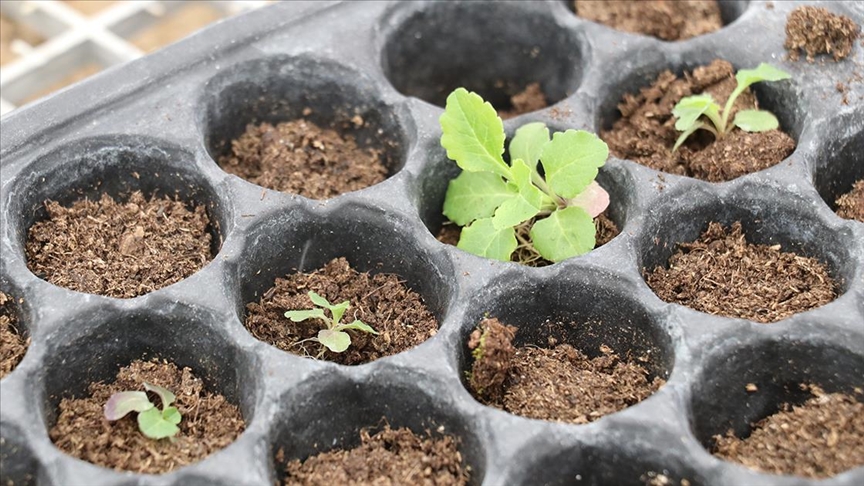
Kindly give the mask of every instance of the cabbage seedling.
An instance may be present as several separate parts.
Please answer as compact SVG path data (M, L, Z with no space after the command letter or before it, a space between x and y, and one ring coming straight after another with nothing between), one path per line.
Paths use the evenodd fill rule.
M729 117L736 100L743 91L753 84L763 81L778 81L791 78L791 75L766 63L761 63L757 68L740 70L736 75L737 86L731 94L722 110L710 94L701 94L682 98L671 111L676 118L675 129L682 132L672 149L674 153L685 140L700 129L711 132L718 139L723 138L733 127L737 127L748 132L761 132L776 129L779 125L777 118L770 112L763 110L739 110L730 126Z
M175 436L180 430L177 426L181 420L181 415L176 407L171 406L176 397L172 392L163 387L145 382L143 384L146 390L156 393L160 398L162 405L162 410L157 409L155 405L151 402L146 392L138 391L124 391L113 394L103 407L105 418L110 421L116 421L133 411L138 413L137 420L140 432L147 437L153 439L169 438Z
M348 324L343 324L339 322L350 305L350 301L346 301L333 305L324 297L310 290L307 294L313 303L317 307L309 310L301 310L287 311L284 316L295 322L300 322L310 319L321 319L327 327L319 331L317 337L302 340L295 344L310 341L318 342L331 351L337 353L345 351L351 344L350 335L344 331L355 330L377 335L380 334L372 328L358 319ZM331 319L326 318L325 309L330 311ZM324 350L317 357L323 356Z

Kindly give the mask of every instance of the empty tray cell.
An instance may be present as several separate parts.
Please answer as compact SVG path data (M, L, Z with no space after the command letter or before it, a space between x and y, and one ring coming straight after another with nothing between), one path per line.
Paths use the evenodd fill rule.
M33 486L37 484L37 477L38 463L35 456L26 443L24 434L16 427L0 421L0 469L4 485L15 486Z
M816 189L829 207L842 217L864 223L864 157L864 130L861 123L847 123L849 118L845 117L835 124L836 133L843 134L839 137L828 139L817 153L814 161L813 168Z
M8 17L0 15L0 65L4 65L13 61L28 53L34 47L41 43L45 40L42 35L22 23Z

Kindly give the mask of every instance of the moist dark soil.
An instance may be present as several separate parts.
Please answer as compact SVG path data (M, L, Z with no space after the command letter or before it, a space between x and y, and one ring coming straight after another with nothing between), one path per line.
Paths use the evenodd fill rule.
M462 465L462 456L458 450L459 440L449 435L434 437L427 431L425 436L419 436L407 428L392 429L386 424L382 429L373 435L370 429L360 430L361 445L351 450L337 450L321 453L303 461L293 460L288 463L283 484L287 486L372 485L404 485L444 486L468 484L470 468ZM281 450L276 460L281 460L284 454Z
M843 218L856 220L860 222L864 222L864 179L856 181L851 191L839 197L836 201L837 208L836 213Z
M800 56L800 50L805 51L808 62L813 62L817 54L831 54L836 62L846 58L851 52L860 33L860 28L853 20L846 16L833 14L828 10L824 8L809 6L796 7L788 16L785 29L786 35L784 46L789 52L790 59L797 61Z
M228 402L224 396L206 391L203 382L188 368L179 368L172 363L155 359L150 361L137 360L119 370L113 383L108 384L100 382L90 384L88 398L62 398L56 423L50 430L51 440L63 451L82 460L113 469L140 473L159 474L196 462L230 444L244 431L245 423L238 407ZM139 431L135 412L113 423L104 418L103 406L114 393L122 391L144 391L144 381L170 389L178 397L174 404L181 414L180 431L173 439L148 439ZM150 398L161 408L159 400L155 395Z
M29 344L29 338L23 337L20 331L16 326L18 319L13 304L12 297L0 291L0 378L4 377L11 372L20 362L23 358Z
M638 94L626 94L618 107L622 116L613 125L611 129L602 131L600 137L608 143L611 153L619 158L632 160L653 169L714 182L726 181L773 166L789 156L795 149L795 141L780 129L751 134L734 127L725 137L716 140L709 133L702 131L691 137L673 154L672 149L680 133L674 128L675 120L671 110L683 97L708 92L722 107L737 85L733 66L728 61L716 60L709 64L684 73L682 78L667 70L660 74L654 83L640 90ZM748 88L737 98L729 119L733 121L735 112L742 109L758 109L758 100Z
M666 41L682 40L719 30L723 24L717 0L656 0L652 1L636 0L574 0L574 11L578 16L622 31L653 36Z
M359 147L354 137L348 134L340 135L336 130L320 127L307 120L301 119L272 125L268 123L247 126L245 133L232 142L231 154L220 157L219 164L225 171L272 190L296 194L313 199L327 199L345 193L362 189L385 180L388 174L382 151L378 149ZM362 126L365 122L358 115L353 121L356 126Z
M581 351L550 336L548 349L531 345L515 348L512 341L518 331L517 327L504 325L496 319L484 319L471 335L467 346L472 350L473 363L468 376L469 389L480 402L523 417L580 424L588 423L642 401L660 388L666 382L658 377L649 380L649 371L637 360L623 359L605 345L600 345L598 357L590 358Z
M772 323L801 312L827 304L837 297L837 287L826 266L816 259L782 251L780 244L771 246L747 243L740 221L736 222L728 229L712 221L705 232L693 243L679 243L677 252L669 259L669 268L657 267L652 271L646 271L645 277L648 284L660 298L667 302L680 304L702 312L729 317L747 319L761 323Z
M340 257L329 262L322 268L310 273L296 273L275 280L275 285L266 291L260 301L247 304L246 326L254 337L286 351L303 356L317 357L323 350L323 359L346 365L362 364L415 347L437 333L438 322L419 294L408 288L398 275L383 273L373 275L353 270L346 259ZM294 323L283 315L290 310L308 310L314 307L308 295L308 291L314 291L334 304L348 300L351 306L342 318L342 323L358 319L372 327L379 335L350 330L351 344L346 351L339 353L330 352L317 342L299 342L316 336L327 324L317 319Z
M212 259L211 246L210 221L204 207L199 205L190 210L183 202L165 197L152 196L148 201L140 192L133 192L126 202L116 201L105 193L99 201L80 200L65 208L55 201L46 201L48 219L36 223L29 229L26 247L28 268L36 275L56 285L83 292L121 298L132 298L178 282L198 271Z
M541 88L539 83L535 83L530 84L522 91L510 97L511 108L506 110L498 110L499 117L503 119L508 119L530 112L546 108L548 104L546 97Z
M852 394L833 393L829 394L815 386L801 386L810 391L813 396L801 405L784 404L780 411L758 422L747 438L737 438L731 430L725 436L715 435L715 454L721 457L767 473L802 476L812 478L824 478L836 475L864 464L864 392L859 388Z

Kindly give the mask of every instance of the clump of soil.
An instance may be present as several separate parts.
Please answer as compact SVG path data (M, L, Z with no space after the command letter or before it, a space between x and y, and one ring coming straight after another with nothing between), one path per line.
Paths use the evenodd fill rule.
M788 15L785 29L786 35L784 46L789 52L789 58L796 62L800 58L799 49L806 52L808 62L813 62L816 55L821 54L831 54L836 62L846 58L851 52L860 32L859 26L849 17L842 15L836 15L824 8L809 6L801 6L796 8Z
M790 136L779 130L755 133L749 133L734 127L724 138L715 140L713 136L702 130L690 138L673 154L672 149L680 133L674 126L673 108L683 97L703 93L710 94L722 107L737 85L734 67L727 61L716 60L707 65L686 73L680 78L668 70L660 74L653 84L640 90L637 95L626 94L618 107L622 117L615 122L610 130L601 131L601 138L606 141L612 154L619 158L632 160L656 170L716 182L726 181L773 166L787 157L794 151L796 144ZM728 120L733 120L736 112L743 109L758 109L757 99L748 87L736 100Z
M644 275L648 284L663 301L684 305L693 309L711 314L746 319L761 323L772 323L801 312L827 304L837 297L837 287L824 264L813 258L782 251L780 244L771 246L747 243L740 221L734 223L728 230L719 223L711 222L705 232L695 242L678 244L679 249L669 260L669 269L659 266Z
M427 430L425 436L419 436L407 428L392 429L386 425L372 436L368 428L360 431L361 445L351 450L337 450L321 453L301 461L296 459L288 462L283 484L287 486L340 485L373 485L410 484L444 486L468 484L470 468L462 465L462 456L458 450L459 440L447 434L435 439ZM279 456L285 455L280 449Z
M667 41L683 40L718 30L724 26L717 0L657 0L653 1L633 0L574 0L574 10L578 16L622 31L649 35Z
M825 393L820 387L803 385L803 389L809 389L813 397L800 405L784 404L778 412L758 422L748 437L738 439L731 430L725 436L715 435L715 455L767 473L802 476L812 478L825 478L839 474L847 470L864 465L864 402L860 401L864 395L860 388L855 389L855 396L841 393Z
M29 338L24 338L15 326L17 322L17 315L13 307L13 299L6 294L0 291L0 378L4 377L12 371L20 362L23 358L29 344Z
M384 156L381 150L369 147L360 148L352 135L341 135L332 129L321 128L308 120L300 119L272 125L268 123L247 126L245 133L232 142L231 154L220 157L219 164L225 171L272 190L296 194L313 199L326 199L348 192L359 190L380 182L386 179L388 171L383 162ZM364 122L359 116L354 119L355 125L362 126Z
M851 191L839 197L836 201L837 209L836 214L843 218L856 220L860 222L864 222L864 179L856 181Z
M656 376L650 381L648 369L634 360L622 359L605 345L601 346L599 356L591 359L581 351L550 336L548 349L530 345L514 348L512 341L518 331L516 327L503 325L496 319L484 319L470 337L468 345L474 359L468 377L469 390L483 403L523 417L580 424L588 423L642 401L660 388L666 381Z
M113 469L140 473L159 474L196 462L230 444L244 431L245 423L238 407L228 402L224 396L206 391L203 382L188 368L180 369L172 363L155 359L150 361L137 360L119 370L113 383L92 382L89 387L89 396L85 398L62 398L57 421L50 431L51 440L63 451L82 460ZM113 423L104 418L103 406L114 393L122 391L144 391L144 381L167 388L177 395L175 405L182 416L179 433L173 440L165 439L155 440L147 438L140 432L134 412ZM161 409L161 403L155 395L150 399Z
M182 201L153 196L149 200L136 190L125 203L116 200L104 193L98 202L85 199L76 201L71 207L64 207L54 201L45 202L49 219L35 223L29 230L26 248L28 268L36 275L56 285L78 291L120 298L132 298L175 283L195 273L212 259L211 246L210 221L204 207L197 204L191 211Z
M511 108L507 110L498 110L499 117L503 119L508 119L530 112L539 110L547 107L548 103L539 83L534 82L530 84L522 91L510 97Z
M347 365L362 364L415 347L437 333L438 322L419 294L408 288L398 275L383 273L373 275L353 270L346 259L340 257L329 262L322 268L310 273L298 273L275 279L275 285L265 292L260 301L247 304L246 326L255 338L292 353L314 357L324 350L323 359ZM346 351L339 353L330 352L317 342L299 342L316 336L320 330L325 328L325 323L317 319L294 323L283 315L290 310L308 310L314 307L308 295L308 291L314 291L334 304L348 300L351 306L342 318L342 323L358 319L372 327L379 335L350 330L351 344Z

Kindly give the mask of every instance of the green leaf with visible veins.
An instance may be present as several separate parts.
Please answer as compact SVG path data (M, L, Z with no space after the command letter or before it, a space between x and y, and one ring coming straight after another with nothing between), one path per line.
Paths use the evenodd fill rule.
M734 125L748 132L762 132L775 129L779 127L779 123L776 117L771 112L760 110L742 110L737 112L734 121Z
M463 172L449 183L444 203L443 214L452 221L461 226L465 226L476 219L490 217L503 202L517 195L517 191L506 183L499 175L487 172Z
M546 180L557 195L567 199L573 198L587 188L597 175L599 167L603 166L608 156L608 146L595 135L586 131L569 129L565 132L559 132L554 134L551 142L545 146L541 157L541 161L545 172Z
M554 212L547 218L537 221L533 226L530 232L532 243L541 256L553 262L558 262L571 257L589 252L595 245L595 228L593 220L581 207L569 207Z
M445 111L439 120L442 130L441 145L446 149L448 157L456 162L459 167L468 172L491 172L509 178L509 168L503 159L505 135L502 122L494 108L477 94L458 87L448 96Z
M502 261L509 261L511 255L517 246L514 228L510 227L496 230L490 217L474 221L470 226L463 228L457 247L463 250L473 254Z
M518 195L510 198L503 202L495 212L492 220L494 228L498 230L508 227L512 227L530 219L539 213L545 202L552 203L551 199L531 183L531 169L520 159L516 159L513 163L511 170L513 177L509 185L514 186L518 191Z
M137 421L139 426L139 430L147 437L153 439L160 439L175 436L180 430L173 421L175 418L171 412L167 420L163 415L163 413L156 408L152 408L138 414Z
M738 84L735 91L742 90L757 82L766 81L770 82L783 80L791 78L790 74L777 68L765 63L761 63L754 69L744 69L737 72L735 77Z
M720 106L716 104L710 94L702 94L682 98L673 108L672 113L676 118L675 128L680 131L684 131L690 128L703 115L711 110L719 116Z
M328 348L330 351L338 353L346 350L350 346L351 342L350 336L346 333L341 331L336 331L329 329L319 330L317 338L320 343Z
M509 152L511 160L522 159L528 167L534 171L545 146L550 140L549 129L542 122L535 122L523 125L517 130L509 146Z

